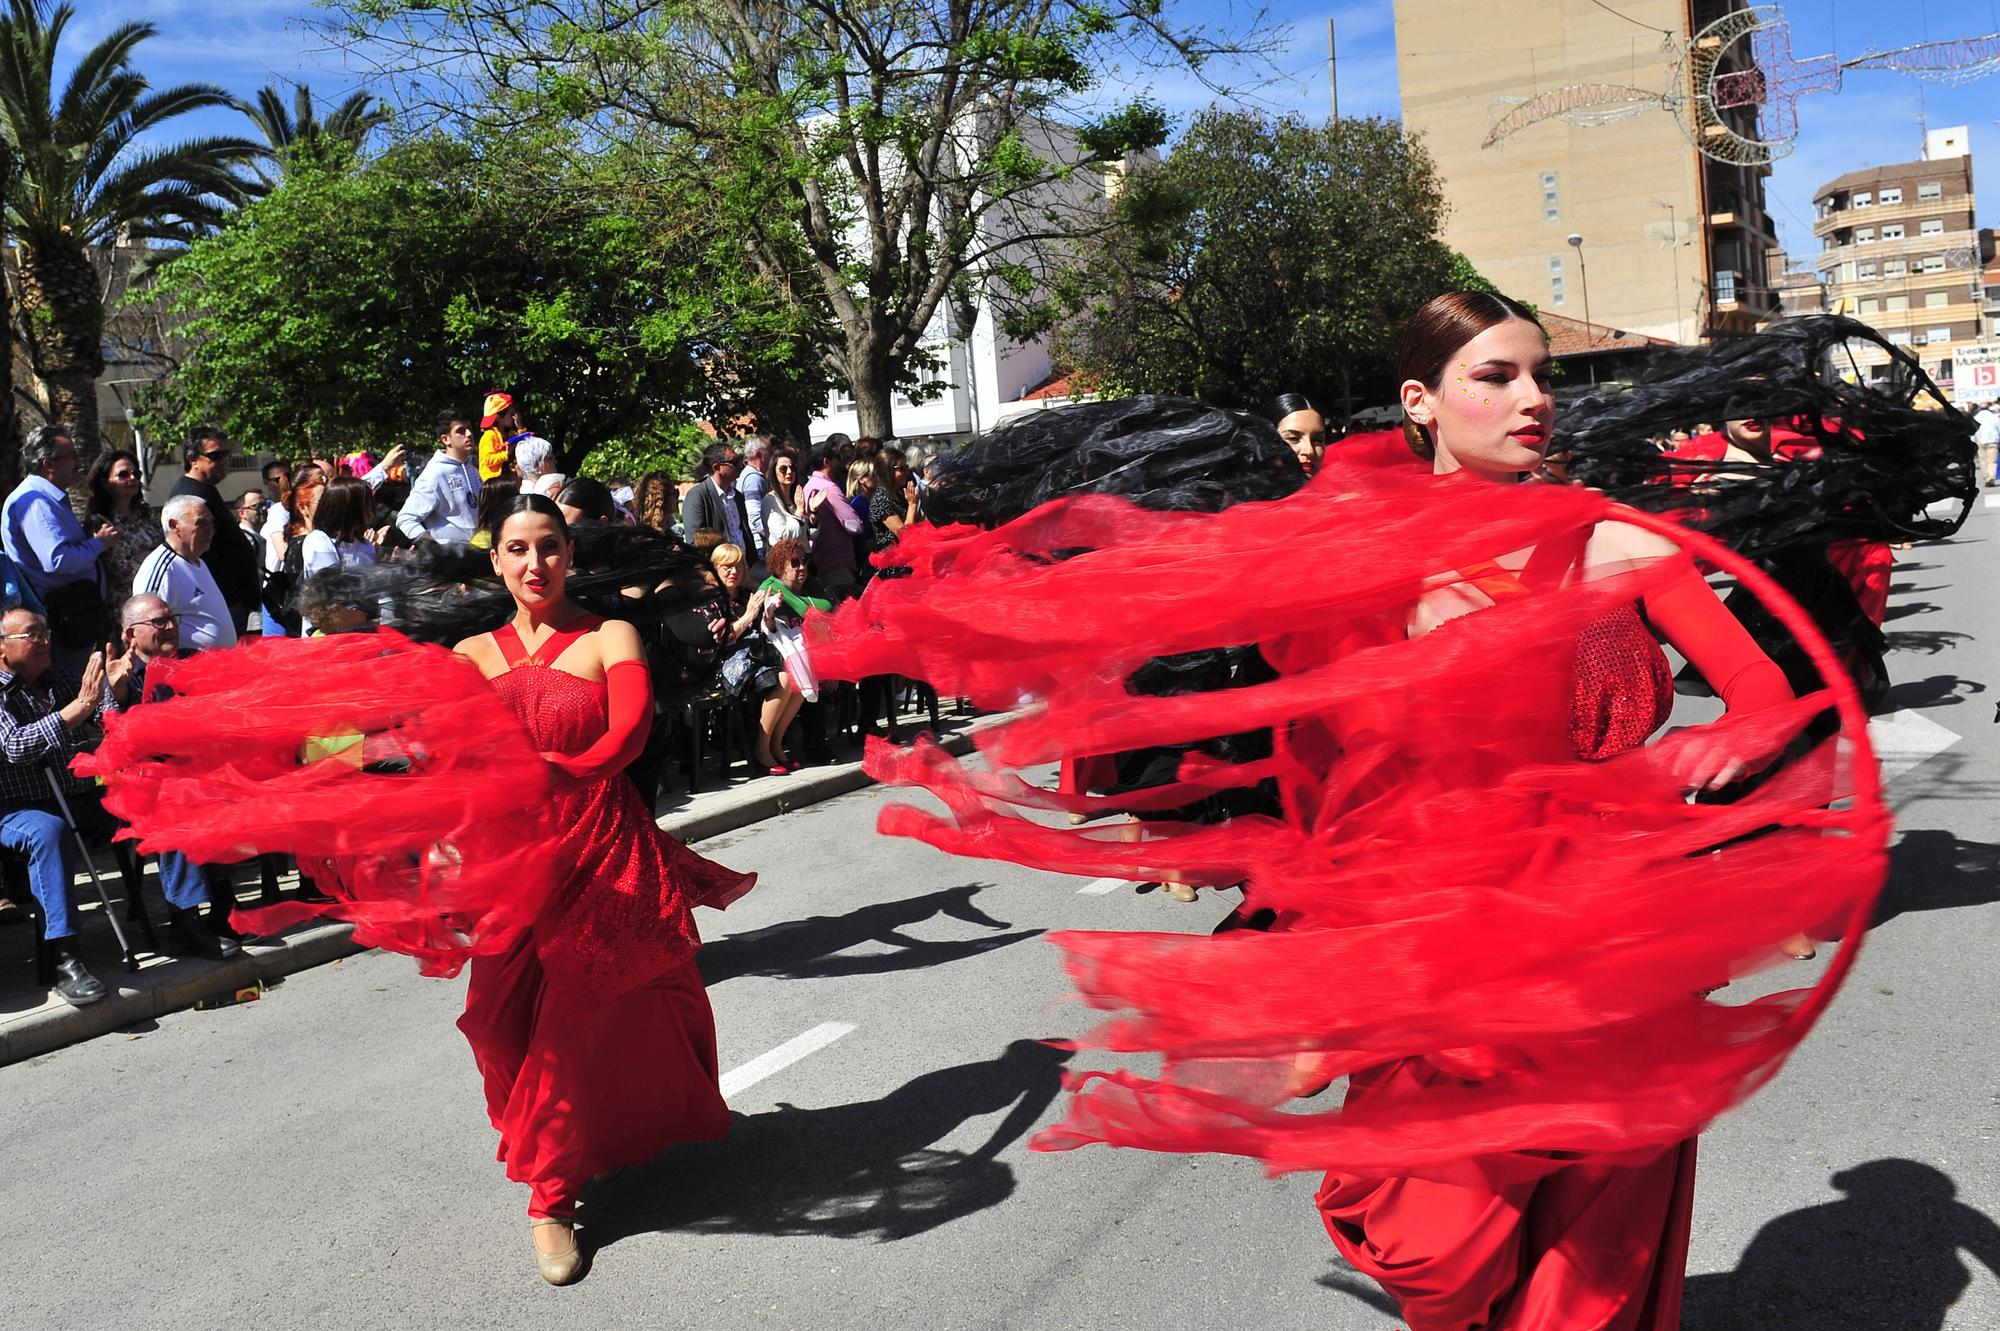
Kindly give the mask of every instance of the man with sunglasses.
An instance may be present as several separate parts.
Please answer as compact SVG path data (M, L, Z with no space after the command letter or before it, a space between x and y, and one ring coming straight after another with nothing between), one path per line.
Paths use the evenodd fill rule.
M251 539L242 531L230 505L223 498L218 487L228 475L232 448L223 430L212 426L201 426L192 431L184 456L184 473L169 496L194 495L208 507L215 531L203 561L227 604L236 635L245 629L250 611L258 605L261 584L258 553Z

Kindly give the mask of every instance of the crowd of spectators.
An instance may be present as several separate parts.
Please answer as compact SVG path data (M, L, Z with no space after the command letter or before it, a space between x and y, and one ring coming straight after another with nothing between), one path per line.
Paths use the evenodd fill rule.
M575 527L642 527L698 561L701 583L657 624L656 647L676 657L694 693L741 708L751 732L752 775L778 774L829 756L825 725L798 726L817 693L799 638L804 612L855 596L908 524L921 521L930 449L835 434L811 449L760 433L710 444L691 478L652 473L625 481L567 475L555 444L531 432L511 397L493 394L482 419L453 409L439 414L421 466L400 444L378 459L367 453L266 462L249 485L228 485L237 453L223 430L204 427L188 437L173 489L155 508L139 458L122 448L98 455L79 490L76 441L56 425L34 430L23 448L24 477L0 507L0 844L19 859L57 965L56 995L77 1006L97 1001L107 992L76 952L75 851L114 829L90 786L69 774L68 761L91 742L104 715L144 701L147 665L162 657L229 648L248 636L316 635L369 627L368 610L311 595L317 579L402 559L421 546L485 548L493 516L522 491L551 496ZM229 866L196 866L171 853L159 857L159 880L169 910L168 951L219 959L237 952ZM479 430L503 441L505 457L488 476ZM266 897L276 893L277 868L265 857ZM0 898L0 921L26 916Z

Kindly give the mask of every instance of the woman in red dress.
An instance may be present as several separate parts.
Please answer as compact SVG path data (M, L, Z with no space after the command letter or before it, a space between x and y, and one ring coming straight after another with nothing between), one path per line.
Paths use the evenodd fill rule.
M733 872L698 856L658 829L624 770L645 744L652 717L651 687L640 640L631 625L587 614L564 596L573 544L559 508L546 498L524 495L500 518L490 558L515 602L511 622L458 644L557 771L549 826L558 837L558 881L535 921L503 954L474 956L461 1029L474 1049L507 1176L531 1187L529 1208L539 1270L551 1284L569 1284L583 1269L574 1231L575 1203L593 1176L651 1159L671 1142L720 1138L729 1124L720 1089L713 1016L693 957L700 942L690 908L725 905L754 886L754 876Z

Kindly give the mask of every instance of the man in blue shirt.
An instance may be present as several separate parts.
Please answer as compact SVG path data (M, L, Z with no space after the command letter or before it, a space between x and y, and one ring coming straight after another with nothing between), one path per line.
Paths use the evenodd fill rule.
M108 522L86 535L66 492L77 478L78 462L74 439L61 426L43 425L30 433L22 449L25 477L0 506L0 545L19 569L39 605L47 611L54 633L54 661L71 673L79 673L83 659L111 636L110 618L103 597L99 560L117 531Z

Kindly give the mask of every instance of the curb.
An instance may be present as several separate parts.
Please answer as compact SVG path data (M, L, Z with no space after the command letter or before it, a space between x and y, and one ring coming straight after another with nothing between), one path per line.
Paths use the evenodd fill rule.
M227 962L174 960L161 969L178 971L156 983L134 988L130 982L139 977L125 971L99 970L99 978L117 986L107 998L83 1008L51 1007L0 1027L0 1067L32 1058L191 1006L204 999L229 994L256 981L274 979L364 950L351 939L351 926L341 922L300 927L276 939L248 944L241 955Z
M282 977L366 950L352 940L350 924L331 922L300 927L274 939L250 944L240 957L227 962L176 960L160 968L176 972L144 987L131 987L132 974L119 970L117 988L103 1000L84 1008L51 1007L0 1025L0 1067L20 1062L224 995L257 981ZM659 827L684 843L693 844L873 785L857 760L806 770L791 776L754 780L708 809L679 811L658 818ZM1006 714L978 717L939 741L953 755L968 753L979 733L1009 718ZM111 972L99 970L99 977L111 984Z

